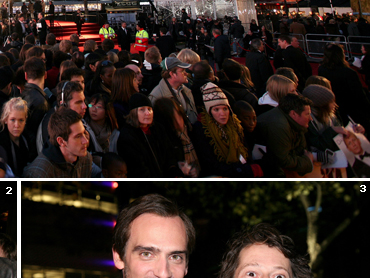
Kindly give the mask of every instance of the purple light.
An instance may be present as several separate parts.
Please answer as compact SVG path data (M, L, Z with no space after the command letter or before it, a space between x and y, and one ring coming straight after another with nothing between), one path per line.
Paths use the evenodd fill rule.
M93 265L97 265L110 267L114 267L115 265L114 266L114 261L110 259L91 259L90 261L89 259L89 264Z
M111 228L115 228L114 227L116 223L116 221L108 220L92 219L88 219L85 221L89 224L93 224L94 225L107 227Z

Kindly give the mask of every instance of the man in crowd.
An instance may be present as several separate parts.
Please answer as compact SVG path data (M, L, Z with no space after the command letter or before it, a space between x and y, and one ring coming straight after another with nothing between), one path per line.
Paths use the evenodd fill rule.
M38 36L40 43L40 45L44 45L46 41L47 31L47 26L43 13L39 12L38 15L38 25L37 30Z
M161 29L160 27L160 37L155 39L155 46L158 47L159 50L163 59L167 57L172 53L176 51L176 48L174 40L170 35L167 35L167 31L166 27L162 27Z
M167 57L164 61L164 70L162 73L162 79L159 83L148 96L154 106L157 99L164 97L173 98L183 107L191 123L195 123L197 116L197 112L194 101L193 96L190 89L182 84L188 83L186 69L191 67L191 64L183 63L179 59L171 57Z
M138 198L127 207L121 211L118 216L116 225L114 230L112 251L114 263L117 268L122 270L123 277L137 278L153 276L154 277L163 277L182 278L187 274L188 270L189 256L193 249L195 244L195 230L190 219L181 211L177 207L174 203L160 195L152 194Z
M105 39L114 39L116 36L114 29L109 26L109 22L107 20L104 25L103 25L99 31L99 35L102 42Z
M214 43L214 58L218 68L217 70L221 70L223 61L227 58L231 58L231 50L229 40L227 36L221 34L221 30L215 27L212 31L213 37L215 38Z
M118 28L117 33L118 40L118 44L121 48L121 50L125 50L129 52L130 52L131 44L131 30L127 28L127 24L124 20L121 25L121 28Z
M292 46L290 37L285 35L281 35L278 39L278 44L282 50L282 55L283 61L282 66L292 68L297 76L299 81L298 86L298 91L303 91L307 78L312 75L312 69L305 56L301 50Z
M144 54L145 52L148 48L149 41L149 37L148 33L144 28L146 23L140 22L136 25L136 31L137 29L135 43L134 47L139 53L142 59L143 62L144 60Z
M241 54L243 46L243 36L245 32L244 28L241 24L241 21L236 18L234 20L234 24L231 25L229 32L233 37L233 52L238 56Z
M301 176L311 172L313 169L313 155L306 150L306 141L304 135L307 130L309 123L312 119L310 106L313 103L308 99L302 96L293 94L288 94L279 101L279 106L267 112L260 115L257 122L257 128L260 138L260 143L265 143L267 150L264 159L270 159L277 165L278 169L271 169L272 172L266 174L276 177L276 176L283 177L286 175L281 171L283 170L288 174L294 175L296 173Z
M25 61L24 68L25 74L25 78L27 83L23 92L22 93L22 98L27 102L28 110L29 110L25 132L27 133L30 139L29 146L32 158L36 157L36 135L37 129L41 121L45 114L50 108L50 106L48 102L48 98L44 91L45 80L47 77L45 65L44 61L39 58L31 57Z
M49 141L45 143L41 154L28 166L24 170L23 174L25 178L90 178L92 169L92 156L87 150L89 142L85 129L82 123L82 116L75 111L65 107L60 107L51 117L48 126Z
M254 84L257 92L257 96L260 97L265 93L266 89L266 83L268 79L273 73L273 69L268 59L264 53L264 45L261 39L256 38L251 41L250 48L251 51L246 54L246 65L250 71L252 81Z

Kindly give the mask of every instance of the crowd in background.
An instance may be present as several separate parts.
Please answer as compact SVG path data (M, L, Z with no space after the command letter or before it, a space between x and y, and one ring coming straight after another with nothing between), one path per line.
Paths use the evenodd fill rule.
M40 32L13 32L3 47L0 56L0 87L1 127L0 140L1 174L7 177L53 178L70 177L142 177L146 178L175 177L291 177L304 176L312 172L315 166L330 164L338 148L332 140L337 134L342 134L349 149L354 138L344 127L348 121L348 114L356 122L355 133L365 134L370 128L370 109L369 92L362 85L358 76L345 59L344 50L339 44L331 43L325 46L324 57L319 69L319 76L314 76L304 53L294 43L296 38L281 32L272 67L265 50L272 33L253 20L247 33L237 18L220 20L199 17L194 22L184 9L180 24L175 17L166 27L160 27L159 36L153 39L152 44L144 53L144 59L138 54L123 50L122 40L118 36L118 48L111 39L104 39L99 47L94 40L87 40L79 51L79 34L72 34L69 40L57 41L54 34L48 32L43 43L40 39ZM369 166L352 172L350 165L344 170L345 176L369 177ZM321 177L339 177L344 174L334 169L321 170ZM295 34L299 28L299 18L294 18L287 32ZM245 56L246 64L241 66L231 55ZM363 45L363 62L366 71L368 47ZM183 38L186 45L180 52L177 42ZM360 156L367 155L362 149L352 151ZM43 13L38 13L39 22L44 20ZM24 24L25 19L19 16L16 20ZM148 31L152 39L154 29ZM42 46L35 45L38 40Z

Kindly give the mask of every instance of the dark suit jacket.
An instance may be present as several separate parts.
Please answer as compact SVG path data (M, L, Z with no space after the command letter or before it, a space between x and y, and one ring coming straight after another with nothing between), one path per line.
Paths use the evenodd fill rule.
M172 53L176 51L176 49L174 41L172 37L170 36L164 35L166 36L162 36L157 39L155 44L158 48L160 51L162 58L163 59L167 57Z
M214 41L214 57L215 61L219 66L221 70L222 68L222 64L225 58L231 58L231 49L228 37L225 35L219 35Z
M123 27L119 27L116 33L118 38L117 37L118 43L118 45L120 45L122 50L126 50L129 52L130 52L131 34L131 30L127 28L126 29L127 33L121 28Z
M355 157L355 161L352 167L354 171L357 176L357 177L361 178L366 177L370 177L370 166L365 163L361 161L356 158Z
M268 79L274 72L269 60L268 59L264 54L258 51L259 52L248 52L246 55L246 65L250 71L251 75L252 82L253 82L257 91L257 96L260 97L265 93L266 89L266 83Z
M301 50L292 46L288 46L282 53L284 61L284 65L285 67L289 67L293 69L299 80L298 90L302 91L304 89L306 80L308 77L312 75L312 69L305 56Z

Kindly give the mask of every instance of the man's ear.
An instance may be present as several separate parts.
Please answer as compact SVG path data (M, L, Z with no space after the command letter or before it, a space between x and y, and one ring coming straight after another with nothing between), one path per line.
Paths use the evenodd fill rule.
M57 141L60 147L64 145L65 145L64 142L63 138L61 137L57 137Z
M121 259L118 253L112 248L112 251L114 263L116 267L116 268L120 269L124 269L124 263Z
M28 81L27 74L27 72L23 73L25 74L25 80Z
M188 266L186 266L184 276L186 276L188 272Z
M293 110L292 109L289 113L289 116L293 119L294 119L298 116L300 116Z

